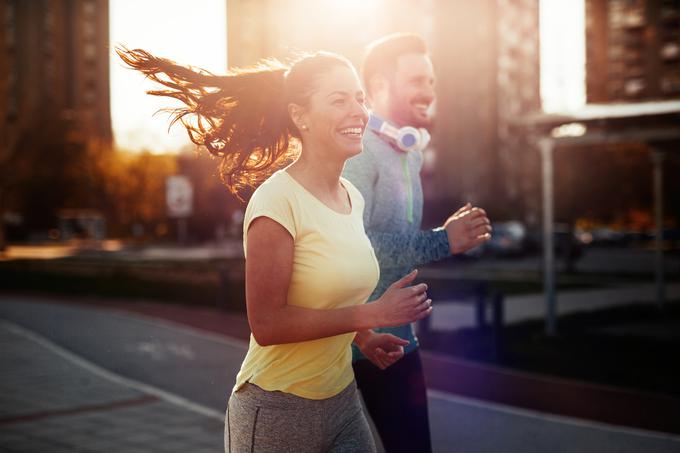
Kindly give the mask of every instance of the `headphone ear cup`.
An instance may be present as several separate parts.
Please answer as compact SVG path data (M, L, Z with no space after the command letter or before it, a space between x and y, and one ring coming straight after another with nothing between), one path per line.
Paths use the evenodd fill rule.
M400 149L406 152L417 150L423 151L430 142L431 137L428 131L423 128L418 129L408 126L406 126L399 129L396 139L397 144Z
M431 140L431 136L429 132L425 128L421 128L419 129L421 136L419 149L421 150L425 150L429 144Z
M368 123L368 127L377 132L393 139L400 150L407 152L414 150L424 150L430 141L430 134L426 129L422 128L418 129L410 126L405 126L401 128L396 127L374 115L370 115Z
M421 135L420 131L414 127L406 126L399 129L396 139L398 145L400 149L406 152L418 149L420 149Z

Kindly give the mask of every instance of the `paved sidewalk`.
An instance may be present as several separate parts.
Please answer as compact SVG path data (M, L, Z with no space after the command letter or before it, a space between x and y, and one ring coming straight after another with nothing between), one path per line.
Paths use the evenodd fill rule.
M218 413L152 389L130 380L120 377L89 363L39 336L12 323L0 321L0 342L3 351L0 359L0 452L222 452L223 416Z

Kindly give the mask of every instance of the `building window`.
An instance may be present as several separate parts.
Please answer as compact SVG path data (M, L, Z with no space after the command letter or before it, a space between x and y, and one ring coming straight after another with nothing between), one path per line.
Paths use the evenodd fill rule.
M4 56L10 69L8 76L7 98L2 101L7 103L6 121L13 122L18 117L18 94L17 85L18 81L17 66L14 62L16 50L16 2L11 0L6 2L4 22L4 27L6 47Z
M84 1L82 5L83 11L84 16L88 17L89 16L94 16L96 12L97 7L94 1L88 0L89 1Z
M83 55L87 61L88 60L92 61L96 60L97 53L95 44L92 42L86 42L84 46L83 47Z

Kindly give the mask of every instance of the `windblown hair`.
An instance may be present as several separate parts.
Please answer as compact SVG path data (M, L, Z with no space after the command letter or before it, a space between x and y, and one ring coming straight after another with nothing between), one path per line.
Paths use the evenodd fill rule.
M362 75L365 87L369 96L371 95L371 86L370 82L373 76L377 74L382 74L388 76L392 75L396 70L398 58L405 54L427 54L427 46L423 38L416 34L412 33L395 33L383 37L373 42L367 46L365 53L364 62L362 68Z
M302 57L290 67L274 59L266 59L251 67L231 69L226 75L216 75L203 69L178 64L171 60L154 56L144 50L117 47L116 52L128 66L141 72L166 88L147 92L152 95L175 98L184 103L183 107L162 109L171 113L171 125L179 121L184 125L192 142L203 147L220 160L219 172L222 181L233 194L240 198L243 191L257 187L275 171L285 166L298 155L301 148L301 135L288 113L287 107L291 102L305 107L316 88L319 76L340 65L353 66L343 57L332 53L320 52Z

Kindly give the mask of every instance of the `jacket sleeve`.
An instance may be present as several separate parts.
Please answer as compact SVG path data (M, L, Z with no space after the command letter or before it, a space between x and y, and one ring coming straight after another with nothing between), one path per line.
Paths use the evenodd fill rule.
M409 266L413 268L448 257L451 253L447 234L443 227L430 230L423 230L412 233L397 233L375 232L368 231L367 234L370 240L381 268L400 267Z
M415 267L450 256L450 248L446 231L442 228L405 233L394 233L375 231L373 227L373 211L375 196L375 191L380 179L379 168L375 161L375 156L366 150L360 154L348 160L345 165L343 176L353 183L362 194L365 200L365 204L363 216L365 229L370 240L381 268L402 267L410 266Z

